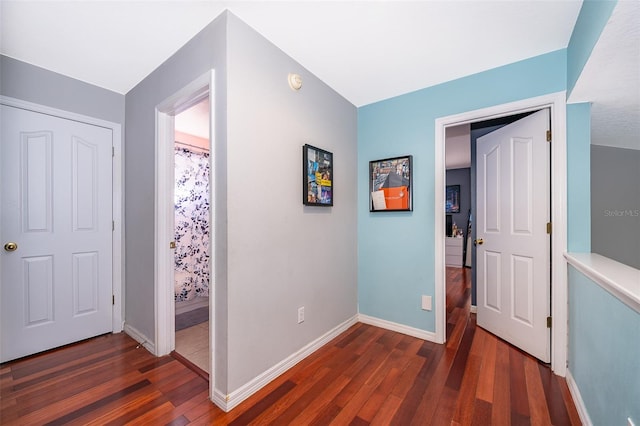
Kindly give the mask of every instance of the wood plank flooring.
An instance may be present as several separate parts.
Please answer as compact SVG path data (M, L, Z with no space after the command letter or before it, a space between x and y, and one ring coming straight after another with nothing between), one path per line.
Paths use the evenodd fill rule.
M469 269L448 268L447 311L447 345L440 345L364 324L357 324L278 378L229 413L224 413L208 400L208 381L172 357L155 358L124 334L103 336L0 366L0 423L4 425L209 425L579 425L580 421L564 379L553 375L548 367L476 326L474 315L469 315Z

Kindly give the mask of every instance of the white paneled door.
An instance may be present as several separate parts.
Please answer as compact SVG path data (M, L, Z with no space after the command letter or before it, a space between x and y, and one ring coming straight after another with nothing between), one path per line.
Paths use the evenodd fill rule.
M0 225L1 245L1 338L0 355L3 362L108 332L112 329L112 130L10 106L0 105L1 135L0 151L1 201L2 216Z
M543 109L478 139L476 160L477 180L477 324L545 362L550 361L550 331L547 327L547 317L550 311L550 236L547 232L547 226L550 216L550 145L547 141L547 132L550 126L549 109Z

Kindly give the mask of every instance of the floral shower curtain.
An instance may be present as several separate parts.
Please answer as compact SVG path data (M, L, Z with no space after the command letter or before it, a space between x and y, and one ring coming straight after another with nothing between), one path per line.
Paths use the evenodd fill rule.
M193 152L183 148L175 148L175 239L176 243L175 256L175 301L187 301L199 297L209 297L209 243L210 239L209 230L209 154Z

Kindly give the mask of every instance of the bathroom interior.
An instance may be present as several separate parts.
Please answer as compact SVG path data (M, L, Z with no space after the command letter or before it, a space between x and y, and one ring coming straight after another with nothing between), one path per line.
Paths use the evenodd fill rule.
M204 372L209 374L209 309L210 267L210 194L209 177L210 173L209 106L208 98L206 98L175 116L174 194L175 214L174 220L175 236L175 263L174 278L175 300L175 351L181 358Z

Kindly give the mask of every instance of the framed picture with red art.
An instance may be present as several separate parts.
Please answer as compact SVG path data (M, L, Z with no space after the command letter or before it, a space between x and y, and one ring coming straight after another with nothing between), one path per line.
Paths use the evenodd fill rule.
M412 155L405 155L405 156L382 159L369 162L370 184L370 212L393 211L412 211Z

